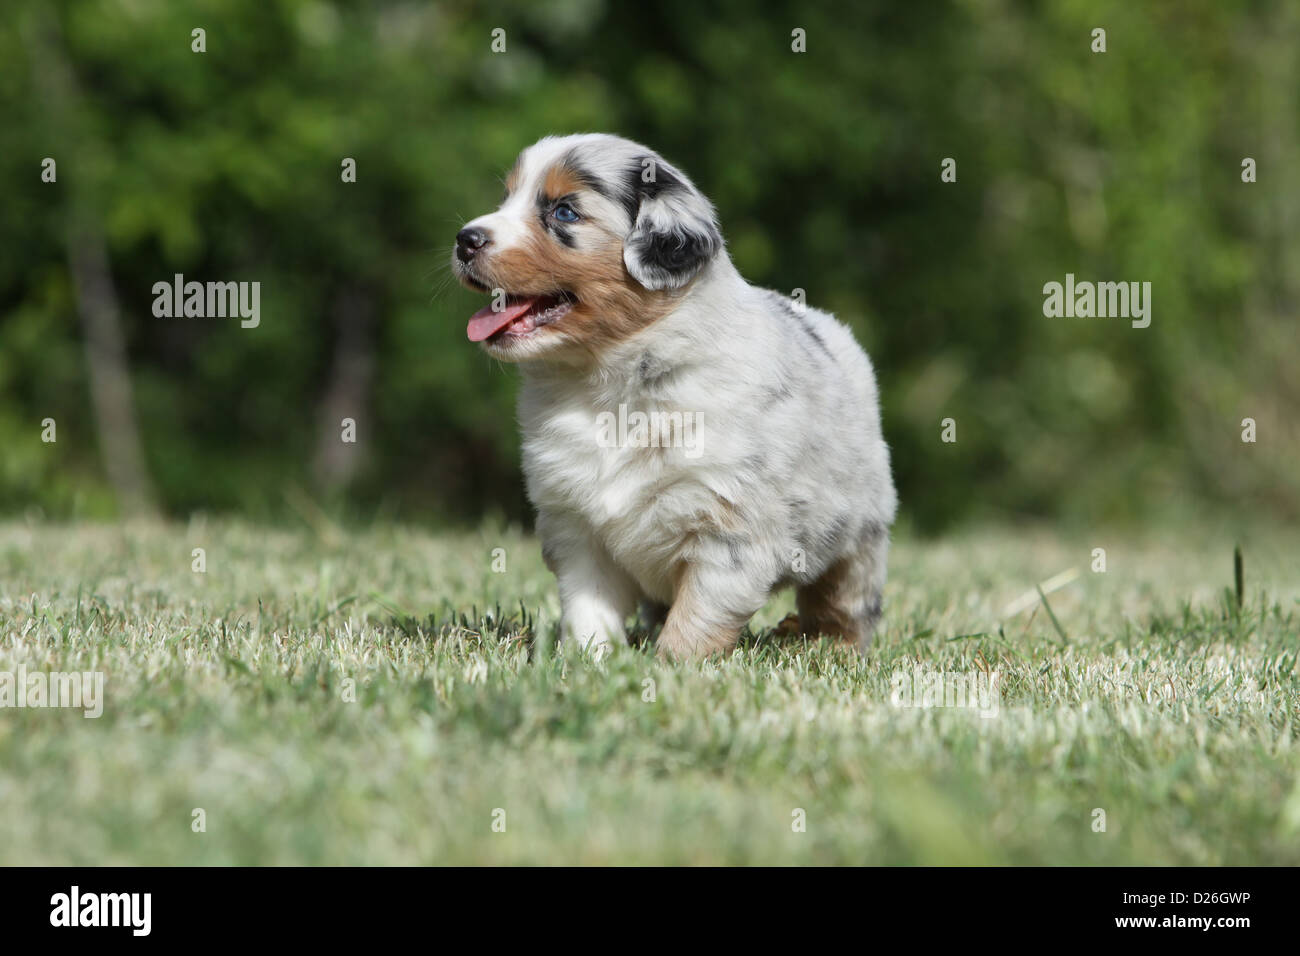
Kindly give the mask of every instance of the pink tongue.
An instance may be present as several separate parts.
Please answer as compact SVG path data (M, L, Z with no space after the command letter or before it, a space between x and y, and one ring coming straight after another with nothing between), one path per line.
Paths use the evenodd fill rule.
M526 298L508 303L503 310L496 311L490 306L484 308L475 313L469 320L467 328L467 335L470 341L475 342L483 341L500 331L529 310L536 302L536 298Z

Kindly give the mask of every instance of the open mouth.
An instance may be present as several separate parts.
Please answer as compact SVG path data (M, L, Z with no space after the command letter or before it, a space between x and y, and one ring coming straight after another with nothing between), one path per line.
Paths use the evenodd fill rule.
M466 334L472 342L495 341L508 337L523 337L557 321L573 309L577 300L566 291L552 294L531 296L513 295L507 296L504 306L499 309L489 306L476 312L469 320Z

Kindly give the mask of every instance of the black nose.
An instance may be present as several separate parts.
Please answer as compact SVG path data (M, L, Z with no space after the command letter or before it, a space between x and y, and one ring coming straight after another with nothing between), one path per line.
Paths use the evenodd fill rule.
M456 255L463 262L469 262L478 251L490 241L488 234L483 229L466 227L456 235Z

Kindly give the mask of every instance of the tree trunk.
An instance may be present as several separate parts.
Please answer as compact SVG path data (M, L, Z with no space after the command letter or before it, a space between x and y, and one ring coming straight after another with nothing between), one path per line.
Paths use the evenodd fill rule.
M146 469L134 408L118 299L112 278L107 244L92 201L90 183L74 178L67 191L65 239L67 256L83 338L91 401L103 466L123 514L146 515L155 513L153 489ZM23 29L34 85L45 101L54 143L76 144L83 159L97 150L77 121L80 99L75 76L69 64L56 17L44 6L35 24L27 20ZM81 169L93 169L93 163L81 162Z
M313 470L317 485L327 492L343 491L351 481L362 462L371 424L367 415L374 363L374 301L368 294L354 287L348 287L336 298L335 308L336 344L329 380L321 402L317 443ZM342 421L345 417L356 421L356 443L345 443L342 439Z

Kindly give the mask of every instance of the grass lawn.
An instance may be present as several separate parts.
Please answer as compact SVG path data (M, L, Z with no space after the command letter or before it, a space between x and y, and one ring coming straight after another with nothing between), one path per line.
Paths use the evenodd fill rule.
M599 665L531 649L534 636L551 633L559 606L535 539L503 529L448 536L394 526L346 534L199 521L165 526L0 524L0 671L103 671L105 708L98 720L71 709L0 709L0 864L848 863L853 864L1300 864L1300 752L1293 739L1299 710L1300 550L1293 534L1266 529L1244 536L1245 606L1231 600L1233 535L1201 529L1164 536L1106 535L1060 540L1041 530L982 529L931 542L903 536L893 551L884 629L866 660L841 647L776 636L772 627L793 607L788 593L765 607L734 657L697 666L661 666L646 646L621 650ZM959 706L901 706L902 676L997 674L994 715ZM1074 567L1079 577L1039 599L1034 586ZM1091 571L1094 547L1106 548L1107 573ZM205 549L206 573L192 571L192 549ZM194 832L195 808L204 810L205 832Z

